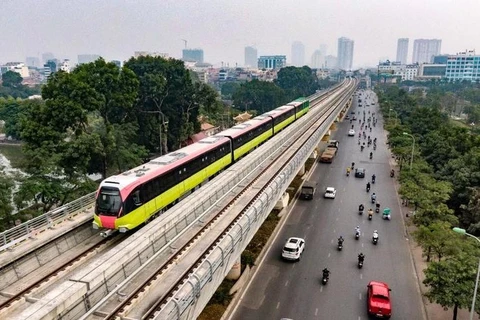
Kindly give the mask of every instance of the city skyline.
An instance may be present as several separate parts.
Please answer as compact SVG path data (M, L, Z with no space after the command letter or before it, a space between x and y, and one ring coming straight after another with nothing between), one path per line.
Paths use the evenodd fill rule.
M475 35L480 25L474 15L480 8L480 2L472 0L462 0L461 5L452 6L445 0L426 3L410 0L401 0L393 11L389 2L373 0L366 3L349 0L339 3L330 3L326 11L320 3L302 0L290 10L283 10L292 2L267 0L260 3L249 1L232 4L214 0L208 2L188 0L180 2L171 0L158 1L144 0L141 5L131 0L106 0L101 2L86 0L79 2L69 2L24 0L24 1L0 1L0 9L5 12L1 24L3 43L10 43L0 53L0 62L23 60L27 57L40 57L43 52L53 52L58 59L68 58L72 60L80 54L88 53L99 54L107 60L126 60L136 51L164 52L175 58L181 58L185 43L182 39L188 40L188 48L203 48L206 61L218 66L222 61L231 65L244 63L244 46L254 45L258 50L258 55L285 55L289 58L292 41L301 41L305 46L306 57L310 57L322 42L330 48L336 48L336 40L343 35L355 41L354 68L377 65L378 57L386 56L393 60L396 55L397 39L403 37L412 39L431 38L442 39L442 53L454 53L467 49L480 49L480 39ZM455 16L455 29L445 28L445 21L450 21ZM457 30L462 30L461 37L457 35ZM429 12L429 18L425 19L425 12ZM328 55L337 54L330 50Z

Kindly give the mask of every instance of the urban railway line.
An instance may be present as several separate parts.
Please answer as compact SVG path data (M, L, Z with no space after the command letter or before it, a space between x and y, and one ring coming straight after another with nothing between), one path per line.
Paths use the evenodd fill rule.
M140 319L154 319L156 314L186 280L205 258L243 215L246 210L253 204L286 164L276 167L281 158L285 164L295 155L295 151L285 160L285 152L302 137L309 135L311 130L318 128L322 123L314 122L296 137L291 138L291 145L286 147L284 151L278 153L270 163L262 168L262 174L256 174L254 179L244 184L243 189L226 202L220 210L210 216L207 221L203 221L204 225L187 241L172 251L167 260L163 261L153 260L148 264L157 266L148 272L149 276L142 275L140 280L131 279L127 282L133 285L121 287L123 292L131 292L119 294L123 301L117 304L111 299L98 304L91 309L89 313L92 317L85 316L81 319L114 319L119 318ZM138 300L142 300L153 288L166 281L165 276L173 266L178 266L180 261L186 256L199 241L204 239L206 234L212 235L213 231L218 231L214 238L197 256L195 262L178 276L176 281L166 290L153 298L154 302L146 309L135 315L131 315L139 305ZM243 195L254 190L254 196L249 196L247 203L233 219L230 217L228 224L219 230L214 230L228 215L229 210L240 202ZM337 107L337 100L316 117L325 120ZM312 103L312 109L330 97L333 93L319 97ZM261 186L256 185L270 169L272 171ZM342 101L346 99L340 95L337 99ZM148 268L146 264L143 268Z

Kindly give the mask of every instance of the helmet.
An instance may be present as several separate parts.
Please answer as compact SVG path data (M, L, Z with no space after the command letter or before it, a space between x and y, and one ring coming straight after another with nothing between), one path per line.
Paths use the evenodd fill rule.
M358 226L355 228L360 229L360 227Z
M377 233L377 230L374 230L374 233Z

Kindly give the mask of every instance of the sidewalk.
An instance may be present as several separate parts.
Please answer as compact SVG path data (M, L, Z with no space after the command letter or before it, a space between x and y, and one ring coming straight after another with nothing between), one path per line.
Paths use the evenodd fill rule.
M405 233L409 241L409 245L417 278L418 280L423 301L427 315L427 320L451 320L453 317L453 308L445 310L441 305L430 303L427 298L422 295L427 291L427 287L422 283L425 278L423 270L427 268L426 258L422 257L422 248L416 244L412 236L412 232L416 229L412 222L411 208L401 204L399 199L399 203L401 206L401 212L405 228ZM397 179L398 170L398 166L394 158L390 157L390 166L395 169L396 173L395 182L394 182L396 190L399 190L400 184ZM465 319L469 319L469 310L462 310L458 310L457 319L461 320ZM477 315L473 319L479 319ZM406 217L408 213L410 217Z

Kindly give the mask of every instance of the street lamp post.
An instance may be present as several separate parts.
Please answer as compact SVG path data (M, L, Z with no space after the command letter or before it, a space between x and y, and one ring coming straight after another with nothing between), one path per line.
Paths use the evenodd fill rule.
M479 264L478 266L476 279L475 286L472 303L470 314L470 320L473 320L475 305L478 286L480 273L480 258L479 260ZM454 227L453 230L454 232L471 237L475 239L480 243L480 239L475 236L468 233L467 233L465 229Z
M410 162L410 171L412 168L413 158L414 154L415 140L414 136L413 135L406 132L403 132L403 135L406 135L411 137L413 141L412 146L412 150Z

